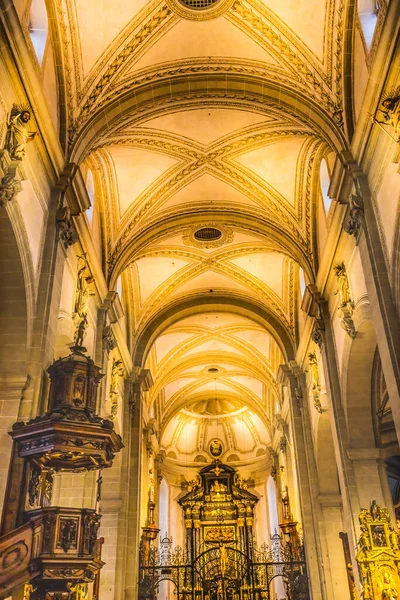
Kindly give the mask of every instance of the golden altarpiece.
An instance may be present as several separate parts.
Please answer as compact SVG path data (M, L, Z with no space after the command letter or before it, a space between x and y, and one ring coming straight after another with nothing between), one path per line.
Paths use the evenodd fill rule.
M356 557L359 567L363 589L363 600L397 600L400 596L400 564L399 535L393 527L388 510L378 506L374 500L369 510L364 508L359 515L360 527L359 549Z
M177 547L172 551L172 539L166 535L160 540L159 547L153 546L158 530L155 525L148 524L143 530L141 553L139 599L144 600L153 600L158 597L158 590L161 582L167 580L171 582L173 597L179 600L267 600L274 598L271 582L277 577L282 578L286 588L286 597L301 600L309 600L306 568L303 549L296 527L297 523L291 518L288 497L285 506L285 518L280 526L282 535L276 534L272 536L270 545L256 546L254 535L254 510L259 498L249 491L246 484L235 470L217 459L201 470L178 501L183 511L186 533L185 548Z

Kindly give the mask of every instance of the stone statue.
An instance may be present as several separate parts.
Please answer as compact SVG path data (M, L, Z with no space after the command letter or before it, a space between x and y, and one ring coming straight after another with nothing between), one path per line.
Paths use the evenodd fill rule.
M339 308L346 307L351 301L350 290L345 266L343 262L336 265L333 269L337 278L338 288L334 295L339 295Z
M213 484L210 491L219 493L220 492L225 492L227 491L227 487L223 484L219 482L217 481L219 480L214 480Z
M148 494L149 502L154 504L155 502L155 484L152 469L150 469L149 473L150 477L149 482L149 490Z
M393 587L391 582L391 578L387 569L384 573L383 585L382 590L382 600L397 600L398 598L398 593L394 587Z
M392 125L397 139L400 135L400 86L386 94L381 103L379 110L383 115L383 120L376 120L376 122L385 125Z
M94 281L90 274L87 273L87 261L85 255L78 258L84 262L78 269L77 283L74 313L81 317L87 313L88 307L89 298L91 294L90 289L90 284Z
M309 366L309 372L310 378L311 388L314 398L319 398L320 386L320 381L318 368L317 355L313 352L308 354Z
M89 297L93 294L90 289L90 285L94 280L88 271L86 255L78 257L80 262L82 261L78 269L77 281L73 319L76 327L74 344L75 342L75 346L82 347L85 336L88 323L88 318L87 320Z
M111 374L110 392L116 392L120 378L124 377L125 373L122 360L120 359L118 360L114 359L113 362Z
M11 158L15 160L22 160L25 153L26 145L34 139L37 134L36 130L31 132L28 128L28 124L31 118L31 113L29 108L21 108L14 104L7 121L7 130L5 146L9 153Z

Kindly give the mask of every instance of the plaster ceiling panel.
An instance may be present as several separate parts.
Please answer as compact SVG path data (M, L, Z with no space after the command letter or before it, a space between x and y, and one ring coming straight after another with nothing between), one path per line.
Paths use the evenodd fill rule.
M249 126L261 123L266 121L265 116L252 112L227 109L210 109L196 109L188 111L182 111L158 117L141 124L138 128L143 127L166 131L177 135L186 137L204 145L208 145L226 135Z
M260 0L280 18L309 48L322 62L324 45L324 31L326 8L327 3L326 0L309 0L301 2L294 0L264 0Z
M231 398L210 397L196 400L187 407L188 411L205 416L213 416L232 413L240 410L241 406L240 402Z
M190 384L199 381L195 378L181 378L175 380L164 387L164 391L165 401L168 402L174 394L180 391L185 387Z
M185 454L190 454L196 451L198 446L198 423L194 419L188 421L185 425L180 434L177 446L178 452Z
M168 156L150 151L131 148L112 146L107 149L112 158L114 164L118 182L118 188L120 211L121 216L142 192L143 192L171 167L176 164L176 160Z
M249 452L253 451L255 446L256 442L247 424L243 421L236 422L238 421L233 418L231 425L231 429L233 430L235 442L235 447L241 452Z
M270 434L265 424L262 420L258 415L254 413L249 411L248 415L257 431L258 432L263 443L270 443L271 439Z
M237 354L242 355L241 351L230 345L217 339L209 339L209 341L202 343L188 351L187 355L200 352L222 352L220 353L227 352L231 353L233 352Z
M142 303L161 285L180 270L189 264L187 261L173 257L146 257L138 259L135 263L138 270L140 283L140 295Z
M295 137L273 143L242 155L235 160L252 171L262 179L269 185L276 189L290 204L295 205L295 188L296 180L297 162L300 150L304 142L305 137Z
M146 5L148 0L136 0L132 2L128 2L125 0L114 0L111 2L108 0L75 0L77 14L79 25L80 42L81 46L84 75L88 74L95 62L113 41L120 32L142 8Z
M162 38L151 47L137 62L133 63L130 73L151 66L162 63L185 59L198 58L224 57L261 61L274 66L278 64L275 58L233 24L223 17L205 21L194 21L182 19L173 27L164 34Z
M196 387L196 393L205 392L205 391L210 393L210 398L216 398L220 394L225 391L230 393L234 390L230 384L229 386L229 382L223 382L219 381L216 383L213 379Z
M267 359L270 354L271 336L267 333L263 331L259 330L253 329L249 330L236 331L230 334L231 335L240 339L250 344Z
M236 203L240 205L247 205L254 206L259 208L260 204L258 203L228 184L209 174L203 174L180 190L165 202L162 206L162 210L185 204L191 205L195 203L202 203L204 208L204 202L216 205L230 203Z
M219 312L210 312L188 317L178 322L177 325L198 325L213 329L237 324L250 325L254 326L254 322L246 318L235 314Z
M259 380L253 377L236 375L231 375L230 378L231 380L236 382L252 391L261 401L263 398L263 383Z
M180 287L173 295L174 296L179 295L198 290L204 290L221 289L221 288L249 293L249 289L230 278L214 271L210 270L195 277L185 284Z
M175 431L179 424L179 420L177 416L176 416L169 420L169 421L164 430L162 437L162 442L165 447L169 446L172 442L173 436Z
M246 254L228 261L240 267L258 279L275 292L281 299L283 295L283 262L285 258L283 254L275 252L268 253L258 253Z
M183 342L190 339L194 337L193 333L178 332L174 332L163 335L157 339L155 343L157 360L158 363L161 362L168 353L176 349Z

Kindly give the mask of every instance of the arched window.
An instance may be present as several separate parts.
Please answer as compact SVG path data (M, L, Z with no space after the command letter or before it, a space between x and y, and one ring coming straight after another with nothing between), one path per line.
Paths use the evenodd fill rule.
M120 300L122 300L122 280L120 275L117 280L116 291L119 296Z
M91 204L90 208L86 211L86 215L88 219L90 224L92 224L93 217L94 201L95 195L94 180L92 170L88 169L86 177L86 187L87 191Z
M320 171L320 183L323 202L326 214L328 214L331 204L331 199L328 195L328 191L330 183L330 177L326 160L324 158L321 160Z
M306 287L306 284L304 272L302 268L300 266L299 273L299 280L300 288L301 298L303 298Z
M31 39L39 62L41 65L43 59L48 33L48 24L47 13L45 4L45 0L32 0L29 15L28 27Z
M361 25L363 32L366 45L368 49L370 49L372 42L375 29L379 14L380 9L382 4L382 0L358 0L358 12Z
M160 485L159 492L159 526L161 538L163 538L167 532L168 534L169 532L169 487L167 481L163 478Z
M272 477L270 476L267 482L267 493L269 513L270 529L271 535L274 535L275 533L279 533L278 514L277 507L276 484Z

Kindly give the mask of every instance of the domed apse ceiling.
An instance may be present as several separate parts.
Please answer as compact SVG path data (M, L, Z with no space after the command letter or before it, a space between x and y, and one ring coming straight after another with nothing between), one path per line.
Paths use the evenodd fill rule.
M275 380L277 369L283 361L283 356L275 340L264 328L248 318L224 312L210 312L184 318L166 329L154 343L149 354L146 366L156 375L149 399L150 410L160 421L160 445L167 458L185 464L202 463L211 461L209 447L212 440L219 440L222 444L221 459L227 462L249 462L265 456L271 439L271 422L278 400Z

